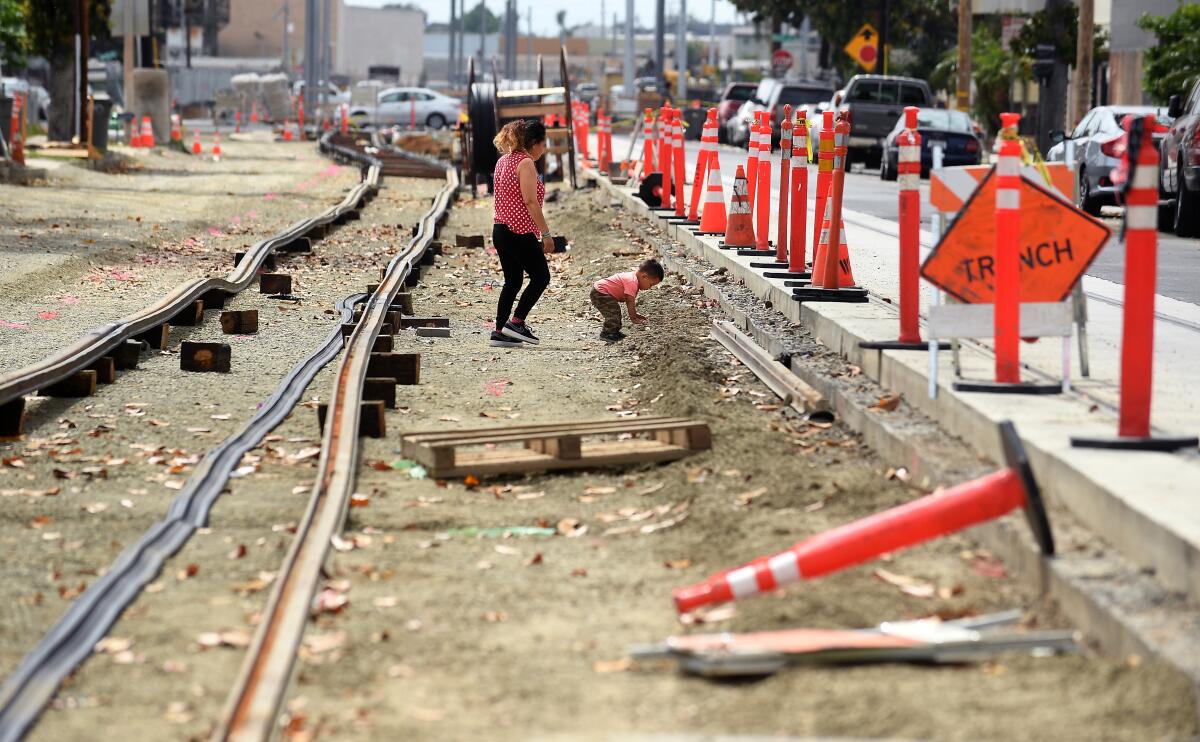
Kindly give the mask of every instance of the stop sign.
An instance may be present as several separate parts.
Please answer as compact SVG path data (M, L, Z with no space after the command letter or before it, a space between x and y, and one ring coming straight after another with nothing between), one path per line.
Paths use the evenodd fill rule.
M785 49L779 49L772 54L771 61L771 65L773 69L780 73L790 69L793 63L793 55Z

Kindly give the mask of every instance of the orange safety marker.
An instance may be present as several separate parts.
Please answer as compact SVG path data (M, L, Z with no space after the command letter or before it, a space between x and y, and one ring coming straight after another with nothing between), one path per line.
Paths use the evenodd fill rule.
M257 111L257 100L252 100L252 107L250 117L250 123L257 123L259 119Z
M152 148L156 146L153 131L151 116L142 116L141 135L142 146L148 148Z
M829 186L834 163L834 115L832 111L824 111L821 129L819 133L818 150L818 170L816 186L814 219L812 241L814 248L814 271L817 258L816 252L819 240L822 223L822 216L825 212L825 206L829 191Z
M707 188L707 174L706 169L717 147L717 129L716 108L709 108L701 137L701 147L698 156L693 178L693 184L688 215L688 222L697 222L699 218L699 208L701 191Z
M674 148L672 156L672 161L674 170L673 177L675 189L674 199L675 207L675 216L681 219L685 217L686 195L686 163L684 145L684 122L682 111L678 111L674 119Z
M643 177L655 171L654 168L654 152L655 136L654 119L652 111L649 107L644 110L643 135L643 158L642 169Z
M299 98L297 101L297 116L298 120L297 129L297 140L304 141L306 137L304 124L305 120L305 114L303 102L303 98Z
M1184 448L1196 448L1199 442L1196 436L1165 436L1152 434L1150 422L1152 392L1155 309L1159 156L1152 137L1156 122L1153 113L1140 117L1128 116L1124 122L1127 147L1114 177L1122 188L1125 206L1125 267L1118 434L1117 438L1097 438L1071 437L1071 446L1080 447L1129 450L1175 451Z
M788 264L790 201L790 175L793 140L793 135L790 105L784 104L781 125L779 183L779 205L777 217L777 236L776 261L783 267Z
M194 155L202 155L202 147L200 139L200 134L198 130L193 130L193 140L191 148L191 153Z
M349 131L349 124L348 105L343 103L340 107L340 115L339 128L341 136L347 136Z
M1039 490L1023 446L1011 422L1006 421L998 425L1007 468L847 524L799 542L784 552L759 558L743 566L710 576L704 583L676 589L673 593L676 610L681 614L706 606L756 596L789 584L834 573L890 553L1001 517L1021 507L1043 555L1051 556L1055 553L1053 533Z
M22 105L24 97L19 93L14 93L12 111L10 123L10 134L11 140L10 157L12 161L24 166L25 162L24 148L23 113Z
M235 111L235 133L241 133L241 125L242 115L240 110Z
M806 114L803 109L797 112L792 131L793 139L791 163L791 220L788 275L778 277L801 279L810 278L810 274L806 271L806 248L807 232L806 228L809 160L808 155L808 134Z
M757 171L757 187L752 198L756 198L753 208L756 218L756 251L765 257L771 254L769 236L771 181L771 156L773 132L770 115L765 112L759 132L759 155Z
M814 252L811 286L793 288L793 301L828 301L852 303L865 303L868 299L866 289L855 286L842 216L842 201L848 157L849 122L844 115L840 115L834 128L834 154L826 206L827 220L822 225L823 233ZM785 286L795 285L791 282L785 282Z
M752 211L754 206L757 182L757 174L759 162L759 134L762 116L760 112L755 112L753 121L750 126L750 131L746 169L748 181L748 195L750 199Z
M661 204L660 209L666 211L673 211L672 198L673 122L673 110L668 106L664 106L659 121L659 139L660 143L659 164L662 172L661 193Z
M895 137L898 146L899 224L899 308L900 330L898 339L893 341L865 341L858 343L861 348L883 350L908 350L929 351L933 343L922 342L918 325L920 265L919 251L921 136L917 129L919 108L912 106L904 108L905 128ZM942 349L943 345L939 343L936 348Z
M740 164L736 171L728 217L727 227L724 240L719 246L723 248L748 248L753 246L755 242L750 205L747 189L747 177L743 168Z
M597 168L601 175L607 175L610 158L610 154L607 147L607 142L605 138L605 119L604 108L599 108L597 115L596 129L597 141Z
M214 161L219 161L221 157L222 153L220 142L220 135L219 130L214 130L214 141L212 149L212 154Z
M293 137L290 126L290 120L286 115L282 128L282 140L286 142L292 141Z
M170 118L171 123L170 136L171 144L182 143L182 132L180 116L177 114L172 114Z
M719 161L719 150L713 149L707 168L707 185L705 193L705 200L699 227L699 234L706 235L725 234L728 226Z

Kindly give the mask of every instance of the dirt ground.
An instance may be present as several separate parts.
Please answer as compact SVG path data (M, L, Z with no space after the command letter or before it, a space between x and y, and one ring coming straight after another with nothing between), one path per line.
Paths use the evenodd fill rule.
M959 535L737 606L723 621L684 627L675 617L669 591L834 526L919 496L840 425L812 425L785 408L707 334L715 311L703 297L673 276L638 302L651 324L614 346L598 340L599 319L586 298L592 280L632 267L651 252L654 229L612 209L607 198L595 191L567 195L547 209L552 228L574 239L573 252L553 258L553 286L529 319L544 341L538 348L494 349L485 345L500 276L493 251L452 247L414 292L418 313L449 315L454 337L434 340L399 334L396 349L422 352L422 384L399 389L399 408L389 412L387 438L364 440L356 506L334 547L288 700L283 739L610 739L642 734L814 735L952 740L1102 740L1185 739L1197 733L1191 688L1165 667L1086 656L1013 658L959 667L877 666L789 670L755 683L717 683L682 676L660 663L629 664L626 649L677 633L811 627L865 627L886 620L1023 608L1028 627L1063 626L1056 610L1023 591L994 558ZM317 434L313 410L299 409L248 461L206 528L177 556L60 694L31 739L91 739L98 728L141 739L202 739L218 716L311 483ZM320 304L350 291L402 241L393 231L422 211L437 184L390 183L358 221L316 252L341 256L329 267L306 264L309 283L324 277L303 308L279 316L312 318L279 335L278 362L266 352L215 387L180 389L133 417L122 407L153 386L61 408L61 417L88 421L62 431L56 415L42 413L34 437L66 433L81 456L140 456L102 439L184 446L187 456L229 432L297 356L329 327ZM144 481L146 471L178 479L161 462L111 466L135 476L82 479L60 482L45 454L20 469L0 469L0 487L65 488L57 497L11 496L0 536L19 562L0 579L5 605L0 660L7 669L66 605L72 588L135 534L170 499L169 487ZM399 434L409 430L612 417L628 412L699 417L713 428L714 449L671 464L604 471L487 479L476 487L424 478L401 460ZM460 200L442 236L490 233L491 202ZM559 525L573 535L486 539L465 528ZM102 404L119 429L90 438L87 404ZM879 578L879 570L913 580L921 598ZM329 394L328 369L310 387L310 401ZM214 421L208 400L220 396L232 419ZM204 438L167 438L192 426L213 428ZM170 358L153 384L179 383ZM126 508L130 488L151 490ZM105 391L117 394L136 374Z

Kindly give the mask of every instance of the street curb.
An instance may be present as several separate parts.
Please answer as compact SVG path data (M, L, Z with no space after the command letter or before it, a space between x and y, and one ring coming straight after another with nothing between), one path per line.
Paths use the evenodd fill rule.
M1162 585L1112 548L1107 548L1071 514L1061 506L1052 507L1052 520L1062 547L1057 558L1043 558L1018 516L1009 516L972 529L968 533L997 554L1027 587L1055 600L1068 618L1105 653L1116 658L1150 657L1174 667L1192 682L1196 704L1200 710L1200 649L1193 640L1200 632L1200 612L1181 595L1165 590ZM998 446L978 446L949 434L921 409L902 402L903 415L873 413L869 408L892 383L875 369L862 368L862 375L878 387L863 391L861 382L852 387L816 371L795 355L791 371L822 394L842 421L860 434L888 465L908 468L911 482L925 489L959 482L993 469L979 462L979 452L998 461ZM777 331L762 324L737 305L726 291L687 263L686 256L710 265L705 250L677 237L678 228L657 221L678 252L659 249L666 268L684 276L719 305L737 326L774 357L788 354L788 345ZM800 325L819 340L853 334L818 313L799 311L778 317ZM657 217L640 200L599 178L601 187L643 217ZM843 359L849 355L843 342L829 348ZM778 314L776 296L755 297L772 303L768 310ZM743 283L733 290L754 293ZM1046 463L1035 461L1040 475ZM800 308L788 298L786 306Z

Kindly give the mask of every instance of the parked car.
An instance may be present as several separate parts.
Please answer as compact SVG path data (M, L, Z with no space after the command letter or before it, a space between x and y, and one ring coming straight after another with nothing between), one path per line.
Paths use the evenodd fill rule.
M848 163L863 162L869 169L881 166L884 141L907 105L935 108L933 93L925 81L909 77L874 75L856 75L849 80L843 91L836 91L829 107L836 112L849 111L851 130L848 142Z
M736 115L742 104L751 97L757 87L755 83L743 82L734 82L726 85L717 107L718 133L718 140L723 143L728 141L725 127L730 118Z
M415 119L417 125L437 129L458 120L464 106L460 101L427 88L406 87L384 89L378 92L376 106L352 105L349 116L360 125L368 123L378 126L397 125L407 125Z
M726 140L731 145L741 147L746 146L749 140L749 128L754 118L756 112L766 110L768 100L776 87L782 84L780 80L773 78L762 78L751 97L745 100L738 109L736 114L727 121L725 126Z
M344 91L339 88L331 82L319 81L318 86L318 91L323 92L328 104L335 104L350 103L351 95L348 90ZM301 79L293 82L292 91L293 98L299 98L303 96L306 85L306 81Z
M1197 79L1187 97L1171 96L1167 112L1172 121L1160 142L1160 197L1166 197L1170 225L1175 234L1182 237L1200 237L1200 79ZM1164 226L1160 214L1160 226Z
M806 82L786 83L774 87L767 101L766 109L770 111L772 116L772 138L773 146L777 146L780 140L784 105L792 106L793 119L798 109L806 110L806 118L812 119L816 114L818 105L828 100L833 91L830 84L817 81L804 81Z
M921 141L920 158L920 177L927 177L932 166L934 146L940 144L943 154L943 165L948 166L976 165L981 163L983 146L970 117L966 112L936 108L922 109L918 112L917 128ZM902 114L885 140L880 176L884 180L896 180L898 175L899 147L896 140L905 127L905 118Z
M1078 168L1078 182L1077 205L1088 214L1099 215L1103 206L1116 204L1116 188L1111 178L1112 171L1119 163L1125 147L1125 136L1121 123L1126 116L1153 113L1162 121L1166 120L1167 109L1142 106L1100 106L1090 110L1068 136L1061 130L1051 131L1051 141L1055 143L1048 151L1045 159L1049 162L1064 162L1066 157L1066 143L1068 139L1075 143L1075 162ZM1168 130L1166 123L1159 123L1153 135L1156 144Z
M0 97L11 97L16 93L21 95L27 106L27 120L33 123L43 123L48 122L50 99L48 92L41 85L33 84L23 78L9 77L0 77ZM5 122L6 128L9 122Z

